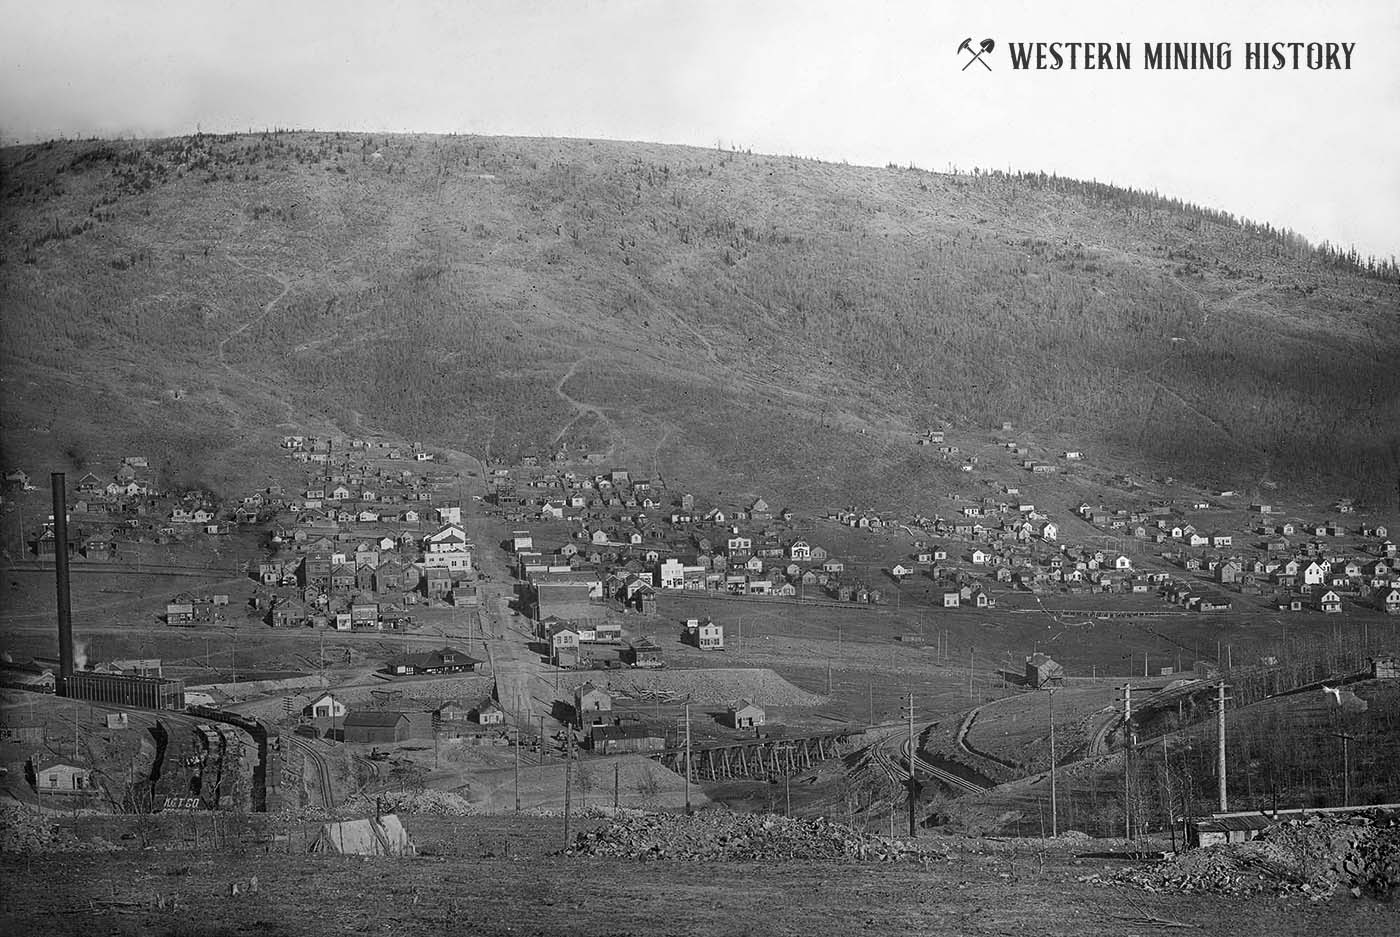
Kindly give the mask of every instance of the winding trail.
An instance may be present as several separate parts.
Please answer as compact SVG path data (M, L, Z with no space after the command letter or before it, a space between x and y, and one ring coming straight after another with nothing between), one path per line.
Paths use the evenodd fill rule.
M266 271L256 269L228 254L228 260L235 265L251 273L271 279L282 287L281 291L263 306L258 314L249 318L220 341L217 347L219 362L230 376L247 377L246 372L236 368L229 363L226 356L226 348L229 342L245 332L252 326L265 320L277 304L285 298L292 288L291 280ZM279 394L276 398L283 408L282 424L294 425L295 410L289 398Z
M600 408L575 399L564 390L564 386L576 373L579 366L585 359L579 358L573 362L565 373L554 385L554 393L575 412L574 416L561 428L552 441L551 445L557 445L572 426L585 415L594 417L609 428L610 443L607 455L612 458L617 448L617 438L622 436L620 428Z
M218 347L218 355L225 369L232 373L243 373L237 371L226 361L226 346L230 341L243 333L253 325L261 322L271 313L273 309L292 289L292 281L269 272L254 269L231 255L228 258L230 262L243 269L260 276L264 276L278 283L283 288L276 296L264 305L260 313L250 318L220 341Z

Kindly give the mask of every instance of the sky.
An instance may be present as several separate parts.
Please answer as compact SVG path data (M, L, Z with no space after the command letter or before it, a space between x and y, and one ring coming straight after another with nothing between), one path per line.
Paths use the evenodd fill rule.
M1392 0L1191 0L1147 5L1116 0L844 0L456 0L122 0L0 0L0 137L7 143L77 136L158 136L268 128L469 133L621 139L739 148L872 165L1036 170L1158 191L1384 258L1400 255L1400 4ZM1130 42L1134 60L1130 70L1014 70L1007 52L1013 42ZM1246 70L1245 45L1252 42L1355 42L1348 70ZM1230 43L1231 68L1193 71L1147 70L1142 46L1159 42ZM985 67L957 48L967 39L995 41Z

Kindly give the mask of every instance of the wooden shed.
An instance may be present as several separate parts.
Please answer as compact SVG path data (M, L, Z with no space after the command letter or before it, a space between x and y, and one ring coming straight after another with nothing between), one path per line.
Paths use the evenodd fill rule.
M1026 681L1029 686L1037 689L1047 685L1059 686L1063 683L1064 675L1064 670L1062 666L1047 655L1039 652L1026 659Z
M751 701L742 699L728 710L728 721L731 727L738 729L751 728L764 725L766 721L766 714L764 709Z
M1244 842L1257 838L1261 832L1276 823L1269 816L1261 815L1226 816L1202 818L1191 821L1188 826L1189 833L1188 841L1191 846L1209 846Z
M375 743L391 743L400 742L410 738L410 720L405 712L390 712L360 711L347 713L343 722L344 740L348 742Z
M574 708L581 725L585 724L585 719L592 715L600 713L610 713L612 709L612 695L606 690L589 682L583 684L576 689L574 696Z

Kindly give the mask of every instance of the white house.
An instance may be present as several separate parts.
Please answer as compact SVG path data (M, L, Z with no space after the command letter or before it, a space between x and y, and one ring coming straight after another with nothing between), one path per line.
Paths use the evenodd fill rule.
M659 582L659 587L663 589L683 589L685 585L685 566L679 561L673 558L665 560L660 564L657 577Z
M311 718L329 718L333 719L345 717L348 708L338 699L330 693L324 693L314 699L302 710L302 714Z

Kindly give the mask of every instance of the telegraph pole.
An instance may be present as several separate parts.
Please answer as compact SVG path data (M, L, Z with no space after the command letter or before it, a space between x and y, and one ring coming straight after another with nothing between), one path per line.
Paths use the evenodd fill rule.
M521 736L518 724L515 728L514 763L514 793L515 811L518 815L521 809L520 791L519 787L520 773L520 752Z
M1050 750L1051 814L1051 832L1052 838L1057 837L1058 833L1057 824L1057 796L1056 767L1057 763L1055 725L1053 702L1054 690L1052 685L1047 690L1049 698L1050 732L1049 740Z
M691 773L691 744L690 705L688 700L685 705L685 812L689 816L692 812L690 789Z
M1162 744L1163 774L1167 804L1166 809L1167 819L1167 825L1171 833L1172 853L1176 853L1176 831L1173 813L1173 806L1174 800L1172 792L1168 756L1167 737L1164 733L1161 737Z
M1345 732L1333 733L1342 741L1343 763L1343 781L1344 787L1343 806L1350 806L1349 744L1355 737Z
M916 756L914 718L914 699L912 691L909 695L908 713L909 733L909 778L908 801L908 815L909 835L912 839L917 836L916 809L916 774L915 770Z
M1219 811L1223 813L1228 810L1227 793L1226 754L1226 730L1225 707L1227 698L1225 694L1227 684L1222 680L1218 685L1217 704L1218 708L1217 719L1218 741L1217 748L1218 796Z
M1128 684L1124 686L1124 721L1125 737L1124 760L1124 809L1125 839L1131 839L1130 762L1132 751L1133 736L1131 724L1132 715L1131 702L1132 685Z
M569 844L571 809L571 786L573 753L572 749L573 735L572 726L566 726L565 763L566 761L564 803L564 845L567 850Z
M545 717L541 716L539 719L540 724L538 761L537 770L537 781L543 782L543 768L545 756L545 750L546 738L544 732L544 727Z

